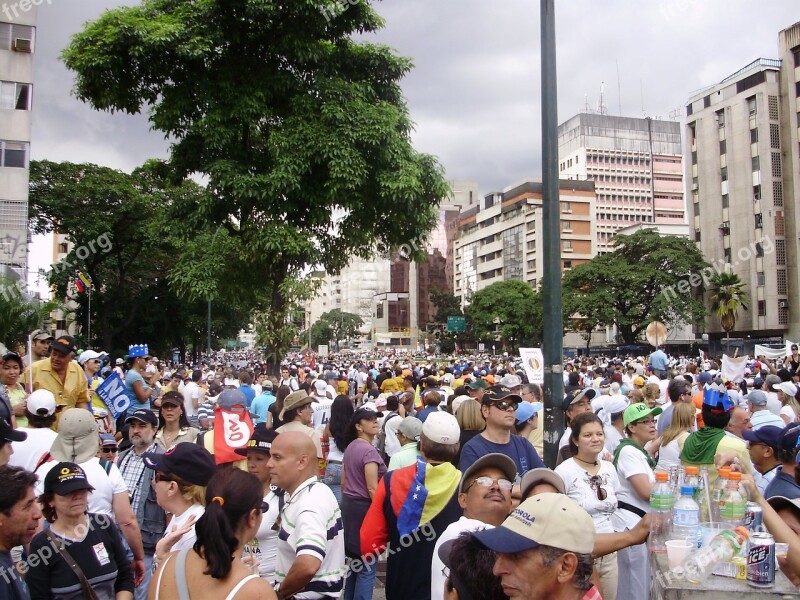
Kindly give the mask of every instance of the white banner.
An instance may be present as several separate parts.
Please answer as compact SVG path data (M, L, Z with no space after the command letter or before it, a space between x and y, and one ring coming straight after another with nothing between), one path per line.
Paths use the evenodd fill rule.
M541 348L520 348L519 350L525 372L530 383L544 384L544 362Z
M744 379L747 361L747 357L741 357L735 358L724 355L722 356L721 374L723 378L738 384L740 382Z
M791 354L790 348L793 342L786 341L785 348L777 349L761 345L755 345L754 351L754 355L756 359L760 356L763 356L767 359L773 361L782 359Z

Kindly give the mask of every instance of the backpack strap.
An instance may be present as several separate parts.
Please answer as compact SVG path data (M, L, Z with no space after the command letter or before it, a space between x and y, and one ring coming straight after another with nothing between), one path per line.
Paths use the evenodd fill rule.
M36 464L33 470L35 472L44 464L52 460L52 457L49 451L45 451L39 459Z

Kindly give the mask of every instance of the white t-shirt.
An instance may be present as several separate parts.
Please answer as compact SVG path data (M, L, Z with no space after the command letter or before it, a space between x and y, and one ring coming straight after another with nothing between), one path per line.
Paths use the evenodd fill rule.
M128 493L128 488L118 467L114 463L107 474L97 457L93 457L79 465L85 472L88 481L95 489L88 495L88 512L113 516L112 505L114 495L118 493ZM47 474L59 461L51 460L40 467L36 472L39 478L34 489L37 497L44 491L44 480Z
M622 434L612 425L604 425L603 428L605 439L604 445L607 451L613 455L617 447L623 438Z
M336 461L343 462L343 451L339 449L334 439L331 435L329 438L329 450L327 458L328 461Z
M780 410L780 416L786 416L789 420L789 424L793 423L797 421L797 416L794 411L792 407L788 405L784 405Z
M559 450L564 447L568 445L571 434L571 427L567 426L562 436L559 441Z
M398 429L400 424L404 419L396 413L392 414L390 418L388 412L383 420L385 425L385 448L386 454L390 457L400 450L401 445L397 437ZM389 417L387 422L385 419Z
M193 382L186 383L183 391L184 399L184 406L187 417L196 416L198 410L194 405L194 400L197 400L199 405L200 389L197 383Z
M21 428L28 436L26 440L22 442L12 442L13 453L9 460L9 465L13 466L22 467L29 471L34 471L36 465L39 460L45 453L49 451L57 435L57 433L50 428Z
M673 467L677 467L680 463L679 456L685 442L689 435L688 431L681 434L667 444L660 447L659 452L658 468L661 470L668 470Z
M445 529L436 542L434 549L431 570L431 600L443 600L444 592L445 577L443 573L444 565L438 554L440 547L446 542L450 540L455 539L463 532L470 531L470 532L493 528L493 526L478 520L469 518L462 516L457 521L452 523Z
M165 534L175 531L181 527L190 519L192 515L196 515L195 523L204 513L205 507L198 504L193 504L179 516L174 516L170 522ZM177 552L184 549L191 549L197 540L195 528L192 525L192 529L184 534L172 547L171 552Z
M630 446L626 446L620 451L617 469L620 486L617 496L618 502L625 502L639 508L645 512L650 512L649 500L642 499L633 488L628 478L640 474L646 474L651 485L655 483L655 475L642 451ZM633 528L641 518L632 512L620 508L612 516L612 523L615 531L623 531L627 528Z
M269 510L263 514L261 524L254 539L244 545L244 556L250 555L255 557L259 565L259 577L272 581L275 571L277 556L278 531L272 530L279 514L279 497L271 490L263 499L269 506Z
M580 505L593 519L597 533L614 533L611 521L611 516L617 509L617 498L616 494L620 487L619 479L612 463L600 459L600 468L597 474L601 481L600 485L606 493L606 500L598 500L596 489L591 487L590 480L591 476L586 470L582 468L574 458L570 458L558 465L554 470L564 481L566 494Z
M767 402L766 406L769 411L775 415L780 415L780 411L782 406L780 401L776 392L768 391L764 393L767 395Z

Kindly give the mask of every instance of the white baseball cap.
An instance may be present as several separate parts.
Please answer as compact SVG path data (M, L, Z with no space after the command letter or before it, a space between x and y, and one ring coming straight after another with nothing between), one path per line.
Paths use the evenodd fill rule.
M423 424L422 433L425 437L434 442L447 445L452 445L458 443L460 438L460 427L455 417L447 412L437 411L429 414Z
M26 407L27 411L34 415L43 417L52 416L55 412L57 407L55 397L51 391L44 389L38 389L31 393L27 400Z
M100 353L93 350L86 350L80 354L78 358L78 363L82 365L89 360L98 359L105 355L107 353Z

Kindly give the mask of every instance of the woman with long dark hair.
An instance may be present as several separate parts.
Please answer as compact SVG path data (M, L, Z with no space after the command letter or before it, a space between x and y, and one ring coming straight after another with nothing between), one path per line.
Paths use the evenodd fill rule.
M378 414L372 410L361 408L354 412L346 433L341 484L342 494L341 509L344 528L345 548L346 556L352 560L361 560L360 530L380 480L386 472L386 467L373 442L379 431ZM362 569L349 569L345 582L344 600L371 600L373 593L376 568L374 560L363 559Z
M283 411L285 398L292 392L291 388L287 385L281 385L278 389L275 402L271 404L268 410L272 416L271 421L271 429L275 430L276 429L284 424L284 422L280 417L281 412Z
M262 519L263 495L262 483L253 475L236 468L218 470L208 483L205 496L206 510L195 525L197 540L192 548L170 555L152 578L149 591L149 598L180 598L182 588L188 597L218 598L228 600L239 598L263 598L269 600L278 598L270 585L248 569L240 559L244 545L256 535Z
M181 442L195 442L200 430L191 426L185 414L183 395L179 392L169 391L161 399L161 406L159 410L159 427L155 439L155 444L165 450Z
M331 406L331 417L325 428L324 437L329 438L329 450L325 475L323 481L333 492L340 506L342 501L341 494L342 463L347 440L346 437L351 418L354 413L353 403L347 395L339 395L334 400Z

